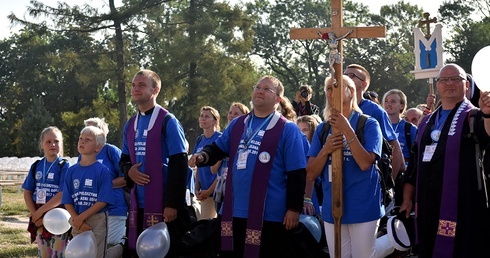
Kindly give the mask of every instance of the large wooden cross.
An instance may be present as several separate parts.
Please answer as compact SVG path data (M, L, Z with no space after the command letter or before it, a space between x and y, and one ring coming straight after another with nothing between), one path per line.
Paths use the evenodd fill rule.
M335 41L337 49L333 49L331 43L330 46L330 65L335 70L330 72L338 84L333 90L333 107L342 113L342 93L341 95L343 69L342 66L343 61L342 54L342 38L374 38L385 37L386 31L385 26L369 27L343 27L343 9L342 0L331 0L331 12L332 22L330 28L290 28L290 39L310 40L315 39L326 39L331 41ZM342 173L343 157L342 148L339 148L332 153L332 212L334 219L335 234L334 238L335 246L335 257L341 257L341 218L343 214L343 192L342 182L343 178ZM337 53L338 57L332 64L332 54L333 50ZM321 36L328 35L328 38ZM332 129L336 132L335 128Z

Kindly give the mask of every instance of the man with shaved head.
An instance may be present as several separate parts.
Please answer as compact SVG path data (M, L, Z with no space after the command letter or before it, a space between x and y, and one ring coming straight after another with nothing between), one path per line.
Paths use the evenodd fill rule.
M408 213L415 207L416 229L420 258L429 257L478 257L482 253L488 253L487 246L490 235L490 216L485 185L486 178L476 159L479 151L476 147L478 141L480 146L486 146L490 141L490 99L489 92L482 92L479 101L480 110L475 113L471 111L476 109L465 96L469 86L466 71L456 64L447 64L440 69L436 84L437 93L440 99L441 105L429 115L423 118L419 124L414 157L414 169L404 186L404 200L400 210ZM474 130L469 129L474 126Z
M411 123L415 125L415 126L419 126L418 125L423 113L423 111L418 108L414 107L416 108L411 108L406 111L405 118L406 121Z

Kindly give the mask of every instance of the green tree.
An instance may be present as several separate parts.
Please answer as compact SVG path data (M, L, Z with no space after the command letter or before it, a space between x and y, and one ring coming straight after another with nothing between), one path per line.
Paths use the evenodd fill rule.
M349 41L346 53L346 64L353 63L358 63L369 69L371 76L371 84L368 90L376 91L380 96L380 102L384 93L391 89L397 88L403 91L407 96L409 107L413 107L420 103L425 103L429 89L427 80L415 80L414 75L409 72L414 69L415 59L414 53L413 28L418 27L418 22L423 16L423 10L416 6L410 4L400 0L398 3L382 6L380 10L380 15L371 15L370 22L364 21L369 25L381 25L385 26L387 30L385 38L378 39L374 40L370 39L362 39Z
M183 125L192 148L195 139L201 132L198 126L199 111L202 106L209 105L219 110L222 116L222 128L226 123L226 116L230 103L234 101L249 102L252 87L258 77L248 56L251 49L253 33L251 26L254 21L237 6L233 7L226 3L219 3L212 0L171 2L163 13L150 13L144 26L139 26L144 37L137 38L136 33L130 37L140 42L138 49L134 49L134 56L140 56L141 66L158 72L162 80L162 89L157 101L176 115Z
M253 3L247 5L249 11L259 18L255 27L258 36L254 43L254 52L264 60L264 68L277 75L286 86L286 95L293 96L299 85L305 83L312 85L315 94L312 101L321 107L324 103L323 81L325 77L329 76L328 63L325 59L328 55L328 45L320 40L290 41L288 32L291 27L302 28L319 28L330 27L330 1L284 1L280 0L273 2L258 0ZM413 43L412 28L417 26L417 22L422 16L422 10L417 7L401 1L395 4L381 7L380 15L371 14L367 6L349 1L344 1L344 26L386 26L387 34L385 38L377 39L349 39L344 41L344 64L356 63L362 65L368 69L372 77L370 89L376 91L382 96L387 90L395 87L404 91L413 103L425 102L426 93L429 87L423 87L424 81L415 81L410 72L414 68Z
M50 113L47 109L42 99L38 98L39 99L33 99L31 104L24 114L24 118L15 125L17 133L16 134L17 136L14 143L16 147L15 157L16 156L22 157L27 156L35 156L40 155L39 150L39 135L43 129L49 126L55 125L53 117L51 117Z
M478 51L489 44L490 40L490 1L486 0L481 0L468 2L468 1L455 0L450 3L446 3L439 9L443 23L451 24L454 28L450 38L445 42L445 48L449 55L448 62L453 62L462 66L467 72L471 72L471 65L473 58Z
M76 142L81 124L71 127L65 124L61 116L63 112L77 112L84 107L92 104L93 100L98 97L98 89L109 85L107 78L108 73L103 73L104 69L101 65L107 57L101 53L105 52L101 46L86 34L67 32L56 33L47 31L43 32L29 30L25 30L19 35L15 35L16 43L5 51L7 57L6 62L8 64L5 68L9 75L4 77L5 97L4 105L8 110L7 116L9 120L21 120L26 107L32 99L42 97L49 112L65 134L66 148L67 154L76 149ZM110 103L105 108L118 108ZM19 62L18 56L23 56Z
M12 151L13 141L10 136L9 132L9 128L13 128L12 127L9 122L3 114L3 109L0 113L0 133L3 137L0 137L0 156L2 157L11 156Z
M319 40L293 41L289 39L289 29L292 27L304 28L313 27L319 28L328 27L331 19L329 12L330 1L296 0L291 1L287 0L280 0L273 2L262 0L258 0L253 3L247 4L247 10L258 20L254 26L256 33L253 49L254 54L260 57L263 62L263 68L267 73L271 73L279 78L282 82L286 89L285 93L290 99L294 99L294 94L302 83L311 85L314 90L313 102L322 106L324 101L323 90L323 83L324 79L328 74L327 70L328 66L326 59L327 45Z
M28 8L29 14L35 18L42 16L46 16L51 19L55 24L54 28L49 28L46 22L35 24L19 18L12 14L8 16L11 22L21 23L27 26L39 27L44 30L55 29L63 31L89 33L97 32L103 30L110 29L114 29L114 41L115 49L114 58L116 66L113 80L117 83L119 118L119 132L121 132L127 120L126 82L125 75L124 46L123 33L122 26L131 24L131 21L146 11L156 7L168 1L164 0L144 0L140 1L130 0L126 1L122 7L116 8L114 0L108 0L109 12L99 12L99 9L86 4L81 6L75 5L71 7L63 2L59 2L57 7L53 7L46 5L41 2L33 0L30 7Z

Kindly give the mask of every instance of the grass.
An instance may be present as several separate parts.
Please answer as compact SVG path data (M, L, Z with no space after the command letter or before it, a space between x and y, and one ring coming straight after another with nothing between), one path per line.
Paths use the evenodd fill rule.
M13 216L27 216L29 212L25 204L22 191L19 192L17 186L10 187L3 187L2 194L2 203L0 207L0 257L5 258L33 258L37 257L37 244L31 244L29 234L26 229L14 229L4 226L1 222Z

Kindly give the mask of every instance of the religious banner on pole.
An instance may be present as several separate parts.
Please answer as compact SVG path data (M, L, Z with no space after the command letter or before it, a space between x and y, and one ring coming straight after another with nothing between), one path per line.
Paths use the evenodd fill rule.
M343 71L342 40L346 38L374 38L385 37L387 29L383 26L371 27L343 27L343 9L342 0L331 0L331 14L332 20L330 28L290 28L290 38L304 40L320 39L327 40L329 47L329 58L330 74L334 80L333 99L332 107L342 112L342 79ZM343 214L343 191L342 182L343 178L342 173L343 157L342 148L338 148L332 154L332 212L334 219L335 234L334 238L335 246L335 257L341 257L341 218ZM336 128L332 128L334 133L338 132Z
M422 79L435 78L443 64L443 52L442 29L442 25L436 24L434 31L431 34L430 27L430 23L438 22L436 18L429 19L430 13L424 13L425 20L419 21L419 26L426 25L426 34L423 33L420 28L413 28L414 38L415 69L410 73L413 73L416 79Z
M436 23L438 19L434 18L430 19L430 14L426 12L424 15L425 20L419 20L419 27L425 25L426 27L426 33L424 35L420 28L413 28L414 39L415 69L410 73L414 73L415 79L428 79L429 87L429 94L434 94L433 84L434 78L436 78L440 69L443 67L443 52L442 29L442 25L436 24L434 31L431 34L430 27L430 23ZM435 107L427 106L430 111Z

